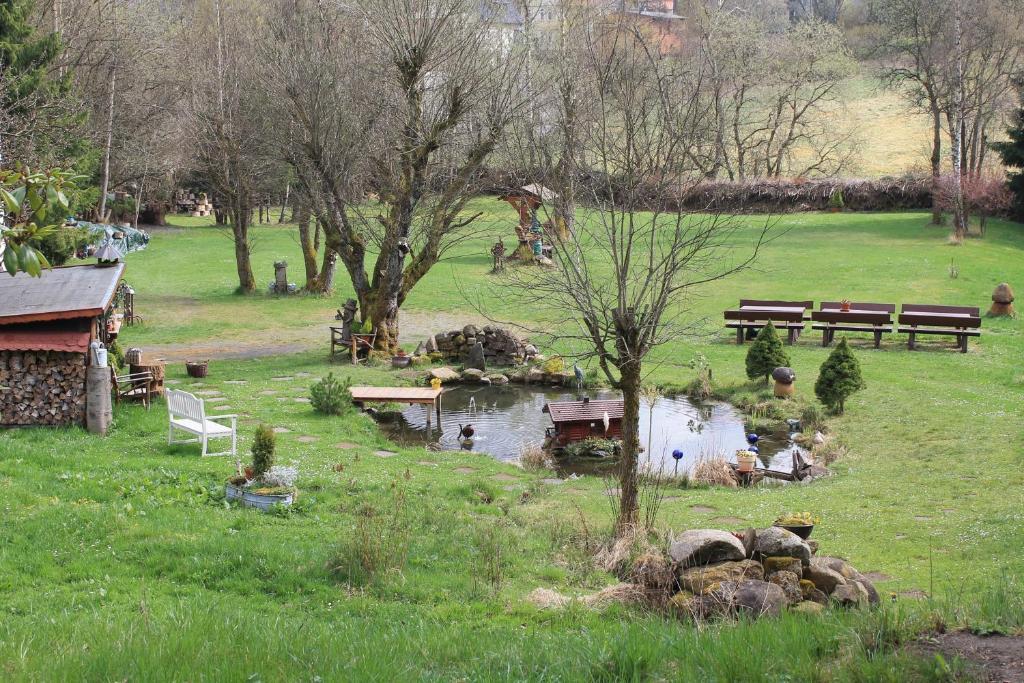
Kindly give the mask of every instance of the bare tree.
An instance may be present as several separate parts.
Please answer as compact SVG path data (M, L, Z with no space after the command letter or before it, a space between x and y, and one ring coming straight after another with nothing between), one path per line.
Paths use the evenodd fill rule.
M517 59L496 53L487 24L480 19L479 4L468 0L363 0L352 12L301 0L280 4L282 18L266 46L267 82L285 107L282 113L295 130L289 158L324 230L326 245L344 265L360 305L361 317L371 321L378 349L393 350L399 341L398 311L412 289L441 257L464 237L479 215L466 212L466 204L474 194L478 177L518 109ZM370 192L376 202L365 204Z
M554 268L509 268L499 287L543 321L532 331L553 336L594 361L611 384L622 392L624 403L622 458L619 471L620 497L616 533L628 534L638 522L639 413L645 361L653 349L695 324L691 307L692 297L704 286L742 270L754 260L768 228L742 230L738 222L716 214L689 214L680 205L695 176L687 151L692 139L690 124L703 104L697 93L684 89L690 75L680 72L679 63L663 58L641 31L615 20L608 22L587 22L591 31L578 64L579 97L592 103L592 124L579 128L581 156L590 163L588 184L561 185L579 190L573 202L579 209L574 231L561 239L555 235ZM537 180L554 185L565 170L547 154L537 154L542 163ZM555 84L549 99L553 106L565 106ZM551 119L558 125L567 120L565 115ZM548 134L558 138L557 127Z

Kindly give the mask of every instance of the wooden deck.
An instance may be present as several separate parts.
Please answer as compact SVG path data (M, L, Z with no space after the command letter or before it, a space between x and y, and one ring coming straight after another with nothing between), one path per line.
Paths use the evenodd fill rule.
M441 403L440 399L443 389L426 387L381 387L359 386L349 388L354 403L381 402L386 402L427 405L433 407L436 412L438 426L440 426L441 418ZM427 411L427 429L431 429L431 409Z

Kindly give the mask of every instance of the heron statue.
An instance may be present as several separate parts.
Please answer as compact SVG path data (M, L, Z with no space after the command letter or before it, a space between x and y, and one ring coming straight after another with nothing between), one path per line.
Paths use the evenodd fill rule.
M577 390L582 391L584 383L584 373L582 369L578 364L574 363L573 368Z

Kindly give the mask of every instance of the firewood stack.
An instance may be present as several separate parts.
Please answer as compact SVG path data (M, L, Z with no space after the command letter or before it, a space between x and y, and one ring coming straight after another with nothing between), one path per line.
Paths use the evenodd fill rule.
M86 365L85 354L79 353L40 351L0 351L0 425L58 425L81 424L84 419L86 404Z
M201 217L211 215L213 211L213 205L209 200L206 193L200 193L193 207L191 214L194 217ZM194 195L190 195L190 198L194 198Z

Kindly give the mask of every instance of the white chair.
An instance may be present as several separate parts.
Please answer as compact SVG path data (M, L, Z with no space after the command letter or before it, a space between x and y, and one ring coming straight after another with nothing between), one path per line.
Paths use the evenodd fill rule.
M237 455L237 415L231 414L206 416L204 401L191 393L170 389L166 389L166 399L169 417L169 426L168 443L201 443L203 456L228 455ZM217 453L207 453L209 439L228 437L231 439L231 450ZM196 436L196 438L174 440L176 429ZM216 422L223 419L231 419L230 427Z

